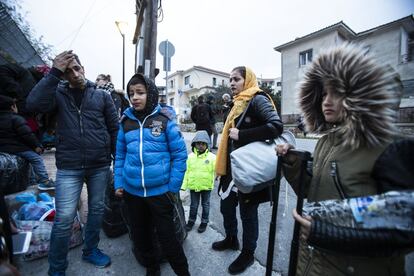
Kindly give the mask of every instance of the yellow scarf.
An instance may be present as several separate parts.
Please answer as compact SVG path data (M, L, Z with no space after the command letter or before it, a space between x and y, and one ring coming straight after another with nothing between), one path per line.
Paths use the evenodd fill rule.
M257 92L262 91L259 87L257 81L256 77L252 70L246 67L246 75L244 85L244 90L235 96L234 97L233 102L234 104L226 120L225 124L223 128L222 134L216 158L216 174L220 176L226 175L227 169L228 140L229 136L229 129L235 127L235 120L239 115L243 113L249 102L254 96Z

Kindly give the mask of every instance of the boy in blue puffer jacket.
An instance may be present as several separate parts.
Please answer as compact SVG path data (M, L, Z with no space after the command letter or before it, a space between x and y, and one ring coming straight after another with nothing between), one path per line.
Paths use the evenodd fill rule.
M186 169L187 152L184 140L175 122L162 112L158 102L158 90L154 82L141 74L135 74L127 84L127 92L133 107L126 109L122 118L117 140L115 164L115 194L124 198L127 207L131 233L135 248L142 253L143 262L147 269L147 275L160 275L160 268L153 242L153 226L155 226L159 242L172 268L177 275L189 275L187 259L184 253L182 246L178 241L175 234L175 226L173 220L173 205L176 194L180 189Z

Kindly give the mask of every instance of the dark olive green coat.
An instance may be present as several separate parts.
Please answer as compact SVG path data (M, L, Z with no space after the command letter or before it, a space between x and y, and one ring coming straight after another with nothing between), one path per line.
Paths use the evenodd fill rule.
M307 179L307 200L310 202L341 198L330 173L331 169L331 161L336 161L337 165L337 169L343 189L348 197L359 197L378 193L376 184L372 178L371 173L374 163L385 147L378 147L370 149L362 147L354 150L342 146L341 141L335 137L335 132L332 132L319 139L314 152L313 177ZM307 244L301 243L299 253L297 275L373 275L379 276L384 275L404 275L404 256L400 256L391 258L363 258L341 255L334 252L329 252L308 247ZM291 167L285 167L284 171L288 180L296 188L297 167L296 164Z
M371 175L372 169L376 160L393 138L396 130L394 122L399 104L399 96L401 92L401 84L398 80L398 76L387 67L375 62L363 49L351 44L345 44L332 49L321 52L308 67L299 88L299 105L304 117L304 121L307 131L325 134L318 142L314 153L313 178L307 180L307 196L309 201L318 201L332 199L339 199L340 195L331 175L331 160L336 162L337 174L347 198L378 194L378 188ZM301 244L298 262L297 275L364 275L404 275L404 256L389 258L359 258L350 256L340 255L336 252L324 252L315 248L311 251L306 244ZM337 120L341 124L336 126L326 121L322 111L323 87L334 87L336 96L340 99L341 108ZM295 189L294 167L286 168L285 172L290 183Z

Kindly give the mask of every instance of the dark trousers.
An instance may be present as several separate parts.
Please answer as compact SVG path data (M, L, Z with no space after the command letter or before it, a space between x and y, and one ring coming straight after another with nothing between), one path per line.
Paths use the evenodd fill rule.
M155 267L159 265L157 255L153 244L154 236L153 226L155 226L158 238L162 249L166 257L172 268L177 275L189 275L187 259L184 253L182 246L178 241L175 234L175 226L173 220L173 203L167 193L161 195L150 197L140 197L124 192L124 197L128 212L131 235L135 248L142 252L143 260L147 267Z
M225 230L227 236L233 236L237 235L237 225L236 208L239 202L240 206L240 216L242 221L243 233L243 248L248 250L255 251L257 246L258 234L258 203L246 203L242 201L238 202L238 197L236 192L230 192L229 196L220 202L220 210L223 216L223 222Z

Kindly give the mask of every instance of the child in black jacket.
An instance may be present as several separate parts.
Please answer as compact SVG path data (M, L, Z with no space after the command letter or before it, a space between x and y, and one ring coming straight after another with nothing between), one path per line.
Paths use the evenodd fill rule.
M32 166L39 179L39 183L38 190L51 190L55 188L55 184L53 180L49 179L43 160L40 155L42 151L41 145L23 117L17 114L17 109L15 101L11 98L6 96L0 95L0 152L10 153L21 157L27 160Z

